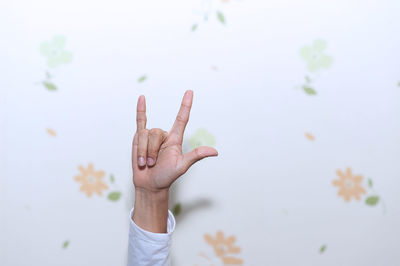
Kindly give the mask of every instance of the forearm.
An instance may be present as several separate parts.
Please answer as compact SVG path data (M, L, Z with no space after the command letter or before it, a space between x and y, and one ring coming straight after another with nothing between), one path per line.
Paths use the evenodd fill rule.
M170 253L171 247L171 236L175 228L175 220L173 214L168 209L168 190L163 190L156 192L151 192L135 187L135 201L133 210L130 215L129 243L128 252L128 266L171 266L171 260Z
M141 228L150 232L157 233L167 233L168 208L168 200L169 194L168 190L153 191L149 191L139 188L135 188L135 196L134 211L132 217L133 221Z

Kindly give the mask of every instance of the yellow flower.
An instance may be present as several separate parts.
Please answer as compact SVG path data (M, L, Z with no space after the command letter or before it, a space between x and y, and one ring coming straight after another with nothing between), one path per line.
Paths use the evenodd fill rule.
M346 173L342 172L341 170L337 170L338 179L332 181L333 185L338 187L339 188L338 193L338 195L343 197L346 202L349 202L353 196L356 200L360 200L360 195L362 194L366 194L366 193L365 189L361 186L362 179L363 181L363 176L359 175L353 175L352 172L351 168L347 168Z
M89 198L95 191L98 195L102 196L102 190L104 189L108 189L108 185L104 184L102 180L106 172L102 171L95 171L92 163L89 163L88 168L86 169L82 166L78 166L78 168L81 173L81 174L74 177L75 181L79 182L82 184L80 188L80 191L84 192Z
M221 258L224 264L243 264L243 260L235 257L229 256L227 255L232 254L236 254L240 252L241 248L233 245L236 240L235 236L231 236L227 238L225 238L223 232L219 231L218 231L215 238L214 238L208 234L204 234L204 238L207 243L213 247L216 255Z

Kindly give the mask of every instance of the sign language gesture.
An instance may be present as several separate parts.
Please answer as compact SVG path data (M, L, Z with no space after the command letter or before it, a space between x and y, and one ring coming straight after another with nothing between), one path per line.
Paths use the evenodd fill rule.
M151 191L155 191L169 188L174 181L188 170L191 165L200 160L206 157L213 156L217 156L218 152L213 148L204 146L199 147L186 154L182 154L182 144L184 131L189 119L193 96L193 92L189 90L185 92L178 114L172 128L169 133L161 129L155 128L150 130L146 129L146 104L144 95L139 97L137 107L137 131L134 137L133 148L133 158L134 181L135 187L139 187Z
M155 232L164 232L166 227L166 221L168 214L168 192L169 188L174 181L183 174L196 162L204 158L218 155L218 151L211 147L203 146L197 148L185 154L182 154L182 146L184 131L189 119L193 96L193 91L189 90L184 94L178 114L170 132L157 128L146 130L146 104L144 95L139 97L137 105L137 130L134 137L132 153L133 181L135 188L135 207L133 218L136 223L143 228Z

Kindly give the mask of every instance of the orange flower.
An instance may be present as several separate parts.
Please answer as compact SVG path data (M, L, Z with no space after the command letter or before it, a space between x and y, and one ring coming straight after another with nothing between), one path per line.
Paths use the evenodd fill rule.
M219 231L218 231L215 238L207 234L204 235L204 238L207 243L213 247L215 252L217 256L221 258L225 265L226 264L243 264L243 260L241 259L230 256L228 256L229 253L234 254L240 253L240 247L237 247L233 245L236 240L235 236L231 236L225 239L224 236L223 232Z
M50 136L55 137L57 136L57 134L53 129L47 128L47 132Z
M89 198L95 191L98 195L102 196L102 190L104 189L108 189L108 186L102 182L102 180L105 174L104 171L95 171L92 163L89 163L88 167L86 170L83 166L79 166L78 169L80 170L81 174L74 177L75 181L82 183L81 188L80 186L80 191L83 191Z
M346 173L344 173L340 170L337 170L337 174L339 178L339 179L331 181L333 185L339 187L338 195L343 197L346 202L349 202L353 196L356 200L360 200L360 195L362 194L366 194L366 193L365 189L361 186L362 179L363 181L363 176L359 175L353 175L351 169L352 168L347 168Z
M306 138L311 141L314 141L315 139L314 135L313 135L310 133L306 132L305 135Z

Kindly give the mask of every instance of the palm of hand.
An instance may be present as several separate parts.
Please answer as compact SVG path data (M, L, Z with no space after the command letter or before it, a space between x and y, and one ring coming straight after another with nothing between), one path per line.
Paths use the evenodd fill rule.
M180 167L182 160L182 156L181 147L177 145L171 145L167 146L166 143L161 146L158 156L157 162L154 166L150 167L147 166L143 167L134 167L134 181L135 187L140 187L145 188L149 190L155 190L166 189L181 175L181 171ZM133 165L137 165L137 160L133 160Z

